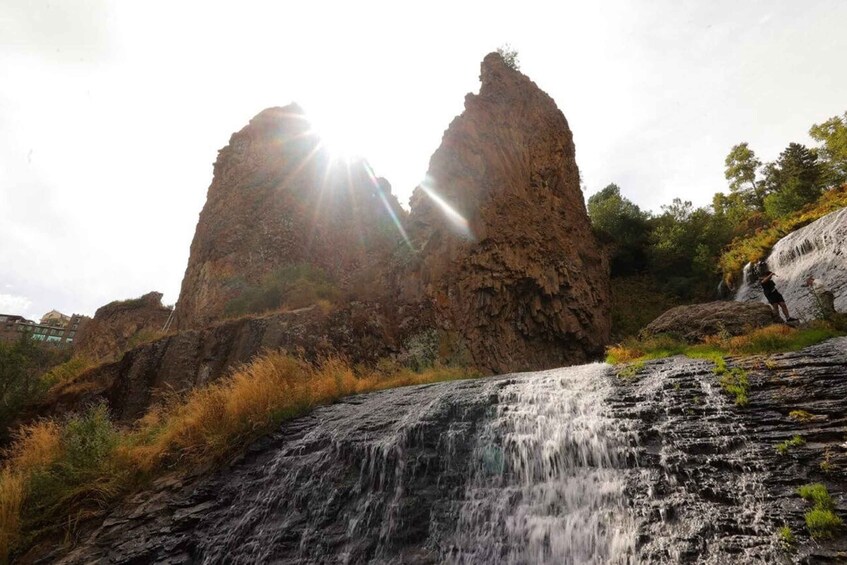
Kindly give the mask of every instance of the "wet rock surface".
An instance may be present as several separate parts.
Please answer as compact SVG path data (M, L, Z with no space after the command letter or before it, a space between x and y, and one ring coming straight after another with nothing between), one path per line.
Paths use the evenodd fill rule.
M779 321L774 315L771 307L763 303L746 302L740 304L733 301L717 301L709 303L679 306L668 310L645 327L643 331L648 334L672 333L691 343L701 342L704 338L725 332L730 335L740 335L756 328L765 326Z
M806 284L809 276L814 278L820 291L831 292L835 310L847 313L847 207L827 215L789 234L777 242L765 262L768 269L776 273L774 280L777 288L784 298L792 315L802 320L809 320L821 317L820 306L815 295ZM754 267L749 263L744 269L741 285L736 295L736 301L764 301L763 292L758 282Z
M847 514L844 437L847 425L847 338L838 338L799 352L729 362L748 368L751 384L749 406L737 408L721 390L708 362L678 358L653 362L631 379L616 378L612 369L600 364L534 373L405 388L353 397L283 425L276 433L255 443L242 457L210 477L164 482L110 512L104 521L81 525L78 545L72 550L41 545L24 557L23 562L102 563L319 563L323 562L430 563L844 563L847 541L843 529L833 540L811 541L802 520L810 505L794 493L799 485L820 481L827 486L840 516ZM790 552L781 547L774 532L785 523L792 529L798 541ZM781 455L774 446L798 434L807 442ZM799 409L811 415L801 421L788 415Z

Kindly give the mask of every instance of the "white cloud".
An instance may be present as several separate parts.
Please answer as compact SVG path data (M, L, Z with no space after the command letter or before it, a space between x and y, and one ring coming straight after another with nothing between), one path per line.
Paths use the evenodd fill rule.
M33 303L27 297L4 293L0 293L0 313L22 315L29 318L31 315L29 309Z

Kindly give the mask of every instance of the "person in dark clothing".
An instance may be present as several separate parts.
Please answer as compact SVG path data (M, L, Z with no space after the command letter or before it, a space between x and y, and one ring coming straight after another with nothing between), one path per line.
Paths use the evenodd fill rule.
M776 286L772 278L775 276L774 273L768 270L760 276L759 280L767 300L773 309L775 315L779 318L779 311L781 308L787 322L797 321L797 319L790 316L787 306L781 294L776 290Z

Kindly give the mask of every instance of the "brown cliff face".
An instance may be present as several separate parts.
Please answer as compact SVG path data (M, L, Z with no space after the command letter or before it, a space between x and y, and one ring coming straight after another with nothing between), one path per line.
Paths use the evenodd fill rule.
M171 309L164 307L161 302L162 294L157 292L151 292L139 298L113 302L99 308L92 319L82 326L74 342L74 353L96 360L107 360L119 357L123 352L143 342L160 336L161 332L171 313Z
M402 217L403 212L384 180L374 178L365 162L333 160L333 155L323 146L297 105L282 108L270 108L255 116L246 127L232 136L229 145L222 149L214 166L214 177L198 222L177 307L179 329L199 328L234 313L228 309L246 290L261 287L269 274L281 269L306 266L318 270L320 279L335 292L351 293L351 280L375 255L395 245L399 236L392 224L391 212Z
M246 296L260 295L259 303L285 285L292 268L318 269L321 277L303 281L308 288L330 287L336 308L362 300L377 305L393 336L410 335L409 326L425 332L420 320L431 320L451 344L450 351L466 351L479 368L493 372L537 369L581 362L600 354L610 332L608 268L592 234L580 189L571 131L554 101L525 76L507 66L500 56L492 53L483 60L480 94L467 96L465 112L452 122L430 163L428 181L414 192L409 215L400 208L386 181L375 179L364 162L334 162L296 105L265 110L234 136L218 156L206 204L201 212L177 308L180 329L200 328L238 313L231 308ZM412 245L405 244L395 224L396 218L406 226ZM308 306L319 298L307 292L303 303L288 307ZM401 310L421 312L415 321L397 314Z
M413 193L408 233L420 251L419 261L404 283L404 294L432 301L440 325L463 335L478 367L498 372L537 369L581 362L601 353L610 331L608 266L591 231L580 187L572 136L565 118L552 99L528 78L507 66L499 55L492 53L482 63L480 94L466 96L465 111L452 122L430 163L427 182ZM446 211L439 198L455 212Z

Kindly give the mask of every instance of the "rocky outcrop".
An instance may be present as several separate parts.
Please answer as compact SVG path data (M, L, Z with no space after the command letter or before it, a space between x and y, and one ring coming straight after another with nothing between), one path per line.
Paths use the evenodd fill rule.
M258 317L246 317L221 323L201 330L185 330L139 346L126 353L120 360L91 369L73 381L54 387L37 411L41 415L56 415L76 410L93 402L106 401L114 418L126 424L143 415L151 405L167 394L184 392L219 379L266 350L282 349L311 361L339 355L353 362L371 364L384 357L408 355L408 343L425 335L432 322L420 311L402 309L397 313L401 319L394 319L382 312L377 304L355 302L328 313L316 307Z
M846 337L793 353L728 362L747 368L750 380L749 405L740 409L721 391L711 363L677 358L648 362L637 376L624 381L600 364L537 373L403 388L349 398L282 425L274 435L257 441L237 462L209 477L163 481L99 519L78 525L79 545L69 552L52 541L34 549L20 562L59 563L125 563L388 562L421 563L468 562L720 564L840 563L847 548L842 529L834 539L811 540L803 518L811 506L796 494L797 486L821 481L829 489L837 514L847 516L847 485L843 476L847 454L840 444L847 429ZM797 541L789 550L781 546L775 531L787 524ZM775 447L798 434L806 443L782 452Z
M731 301L717 301L709 303L679 306L668 310L645 327L643 332L652 335L668 333L677 335L690 343L701 342L705 337L721 334L740 335L756 328L779 322L775 316L771 307L763 303L742 303Z
M847 228L847 208L841 208L787 235L778 241L760 268L772 270L777 276L773 279L777 288L784 298L791 314L804 321L823 317L827 313L821 311L822 305L816 295L822 292L831 293L833 308L839 312L847 313ZM742 283L736 295L737 301L765 301L761 287L758 283L756 266L749 264L744 267ZM814 278L814 285L808 286L809 277Z
M599 355L608 340L610 328L608 266L591 231L579 183L574 145L567 121L555 102L528 78L508 65L494 52L482 62L480 94L466 96L464 112L452 122L430 163L427 179L412 195L408 232L420 255L402 282L406 296L431 301L440 325L463 335L477 365L495 372L534 369L577 363Z
M82 326L74 342L74 354L84 356L94 360L106 360L118 358L123 352L143 342L159 337L172 311L161 303L162 294L158 292L151 292L135 299L112 302L98 309L94 317Z
M180 329L200 328L234 313L231 307L248 293L270 283L279 269L303 266L325 273L336 292L335 304L358 300L381 302L385 310L416 309L428 311L439 329L459 336L478 367L493 372L533 369L578 363L601 354L610 333L608 267L592 235L581 192L571 132L553 100L520 72L509 67L497 53L483 60L480 93L467 95L464 113L453 121L431 161L427 181L415 191L408 218L394 198L386 181L375 178L365 162L336 162L295 105L262 111L219 153L206 203L201 213L177 307Z
M370 287L352 288L351 282L363 268L372 267L373 258L390 252L401 238L393 219L404 214L386 181L375 178L366 162L339 160L323 145L299 108L293 104L283 108L270 108L256 115L246 127L232 136L228 145L220 151L214 166L214 175L197 226L177 306L179 329L200 329L231 314L243 314L227 308L247 289L261 287L268 275L281 268L303 266L320 270L339 291L358 299L367 298Z

